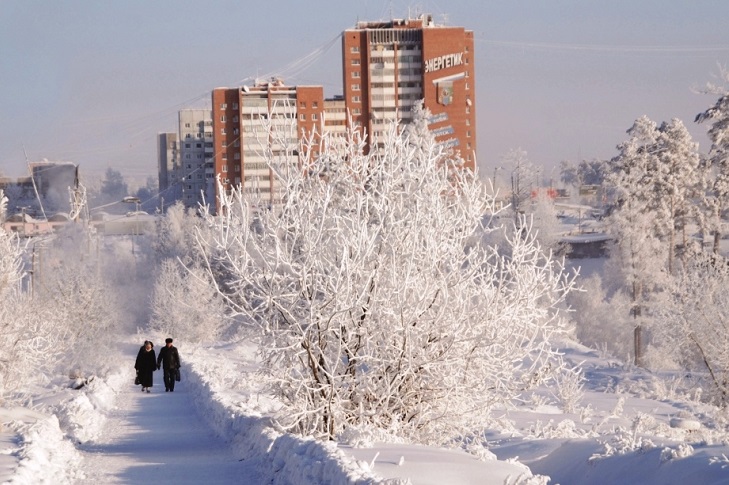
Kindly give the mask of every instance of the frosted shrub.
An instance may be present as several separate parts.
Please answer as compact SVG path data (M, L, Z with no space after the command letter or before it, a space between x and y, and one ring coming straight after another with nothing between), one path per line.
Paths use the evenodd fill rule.
M666 297L655 310L664 323L656 328L656 340L662 348L670 348L676 359L683 369L705 373L709 386L703 386L708 394L706 398L722 406L729 406L729 333L725 330L729 322L729 295L726 291L729 280L729 269L725 263L716 261L713 257L698 254L670 283L667 289Z
M328 136L318 139L319 157L303 156L299 168L269 160L282 188L282 205L271 210L256 210L259 196L234 189L221 199L221 216L209 221L215 227L217 255L210 264L225 275L229 299L237 313L257 323L262 361L271 389L285 405L277 420L284 429L331 439L349 426L371 426L430 441L471 428L495 404L515 398L525 382L556 356L549 342L564 331L559 308L573 283L563 275L563 267L542 252L528 231L508 240L508 255L480 242L483 215L495 212L493 197L487 196L476 175L462 168L460 160L447 157L431 138L418 138L419 128L427 127L425 115L399 136L394 125L380 148L365 155L363 142L353 134L339 151L328 150ZM301 148L299 154L313 154L315 146Z
M191 342L211 341L219 337L228 322L225 316L225 305L208 273L195 264L185 268L177 260L165 259L160 265L152 296L152 315L149 328L163 334L184 336L185 340Z
M555 380L556 392L553 393L560 403L562 407L563 412L568 413L575 413L578 409L584 395L584 384L585 380L581 368L565 369L555 376Z

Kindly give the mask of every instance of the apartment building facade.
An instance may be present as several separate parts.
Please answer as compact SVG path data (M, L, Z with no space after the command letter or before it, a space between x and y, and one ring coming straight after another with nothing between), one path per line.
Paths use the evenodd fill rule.
M180 162L179 139L177 133L167 132L169 133L158 133L157 137L158 165L158 187L160 198L164 201L164 205L170 205L182 199L182 184L183 174Z
M276 164L298 164L301 138L316 132L321 132L324 110L323 86L286 86L280 78L257 82L253 85L232 88L220 87L212 91L214 156L214 173L219 178L225 190L229 190L234 186L241 186L244 191L257 191L263 204L274 205L280 202L282 194L269 162Z
M473 32L464 28L436 25L431 16L424 15L419 18L381 22L359 22L355 28L345 30L342 35L343 79L344 96L353 125L366 130L371 146L378 143L390 122L399 119L404 123L411 121L411 109L421 99L430 112L429 127L437 142L459 152L468 168L474 169L476 148L475 73L473 58L474 41Z
M179 150L182 191L182 199L185 207L196 208L204 201L214 207L215 196L214 175L214 150L212 110L208 109L184 109L179 111L178 116Z

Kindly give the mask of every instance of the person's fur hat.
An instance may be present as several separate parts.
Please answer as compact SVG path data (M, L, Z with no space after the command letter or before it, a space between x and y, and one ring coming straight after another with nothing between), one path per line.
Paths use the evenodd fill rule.
M172 343L173 341L173 339L171 338L166 338L165 341L165 343Z

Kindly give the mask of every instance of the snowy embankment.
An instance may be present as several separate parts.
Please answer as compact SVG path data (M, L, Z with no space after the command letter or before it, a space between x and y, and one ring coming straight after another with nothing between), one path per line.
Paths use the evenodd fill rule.
M279 433L272 428L265 413L276 405L252 394L241 394L231 389L252 388L253 372L248 373L240 366L245 366L244 361L238 361L240 349L230 349L213 352L200 349L187 355L183 352L185 387L193 397L200 416L204 417L216 433L231 443L243 459L255 461L261 476L268 484L315 485L326 483L367 484L385 483L372 473L367 463L358 461L339 450L335 442L322 442Z
M106 414L114 403L114 389L126 382L131 374L130 369L120 369L105 380L92 379L87 382L60 377L45 388L37 388L24 407L0 408L0 483L19 484L60 484L71 483L84 477L81 468L82 457L74 445L96 438L102 430Z

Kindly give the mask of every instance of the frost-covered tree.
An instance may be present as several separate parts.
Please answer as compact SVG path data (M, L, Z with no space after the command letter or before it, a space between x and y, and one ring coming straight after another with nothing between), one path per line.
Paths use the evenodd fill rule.
M729 207L729 87L729 69L720 66L720 76L722 84L708 84L704 92L708 94L719 95L719 98L714 105L696 116L695 121L699 123L711 123L707 134L712 143L708 156L707 169L713 171L713 176L708 180L706 196L704 202L709 216L705 220L709 229L714 235L713 253L718 255L722 229L722 218Z
M4 222L6 220L7 214L8 199L5 195L4 191L0 188L0 222Z
M38 379L54 360L57 355L54 348L60 342L53 322L49 319L52 315L45 307L33 305L29 295L22 291L20 284L25 272L23 261L24 248L20 243L17 236L0 230L0 305L0 403L11 398L11 394L31 382Z
M93 251L93 244L84 228L79 225L69 225L60 236L43 244L43 263L42 278L35 284L34 303L48 309L52 315L49 319L55 326L55 330L61 343L57 344L59 355L56 362L64 373L72 372L82 376L95 375L98 371L108 369L112 364L105 359L105 351L120 333L121 311L117 296L118 291L111 286L111 282Z
M262 362L272 390L285 406L277 419L284 428L329 439L349 427L372 427L425 439L456 429L461 433L497 403L508 400L548 376L553 351L549 339L562 330L559 308L572 283L562 273L562 267L540 251L526 225L523 236L509 239L509 256L501 256L495 247L477 243L484 214L494 213L494 204L473 173L456 168L461 163L444 156L433 140L399 135L394 125L380 148L365 155L363 142L352 135L340 152L323 151L315 158L304 156L299 167L284 166L270 160L283 189L281 206L257 212L248 192L235 189L221 197L221 216L209 220L216 230L216 263L227 270L231 291L243 297L234 300L236 312L254 322L259 337ZM322 135L321 146L328 146L327 135Z
M204 235L206 228L203 219L192 209L186 209L182 203L178 202L169 208L165 214L157 219L156 227L152 245L156 261L163 261L167 259L178 259L184 264L188 264L194 261L200 261L204 258L199 252L201 246L196 244L194 236L208 238Z
M578 187L585 184L590 185L601 185L604 180L606 164L603 160L593 159L595 160L583 160L576 166L571 162L567 160L560 162L560 178L565 185L570 185L574 187Z
M566 248L560 243L560 230L561 228L554 202L550 195L544 192L538 192L528 207L528 216L531 220L532 228L533 233L541 248L545 251L552 251L556 254L563 254Z
M665 247L656 232L656 220L655 209L656 205L654 176L659 162L656 148L660 133L655 123L644 116L637 120L628 131L629 138L618 146L619 155L611 161L610 170L606 177L606 182L614 192L616 207L607 221L607 227L616 242L611 256L617 260L622 271L622 278L632 301L631 314L634 319L634 356L636 364L641 365L643 346L644 309L649 295L660 280L659 276L665 270L666 254Z
M226 309L225 303L211 279L209 273L198 265L189 265L186 269L178 260L167 259L161 262L152 297L152 315L150 322L150 329L169 335L179 335L189 342L215 341L230 324L225 313Z
M656 328L656 339L662 348L671 350L670 355L684 368L707 376L712 390L710 394L715 401L725 407L729 404L729 294L726 290L729 285L729 267L724 259L698 253L671 281L663 298L655 307L656 315L665 323Z
M502 164L510 174L511 191L510 206L515 223L519 223L520 215L525 213L532 197L532 193L538 186L537 170L531 163L528 158L527 152L520 148L510 150L507 154L502 157Z
M654 194L654 203L659 237L664 239L667 250L667 269L670 275L674 273L675 265L676 231L679 230L681 235L681 244L685 255L688 244L686 228L694 213L693 198L697 193L700 183L698 143L694 142L690 134L681 121L673 118L670 122L661 124L655 150L656 154L656 168L652 178Z

